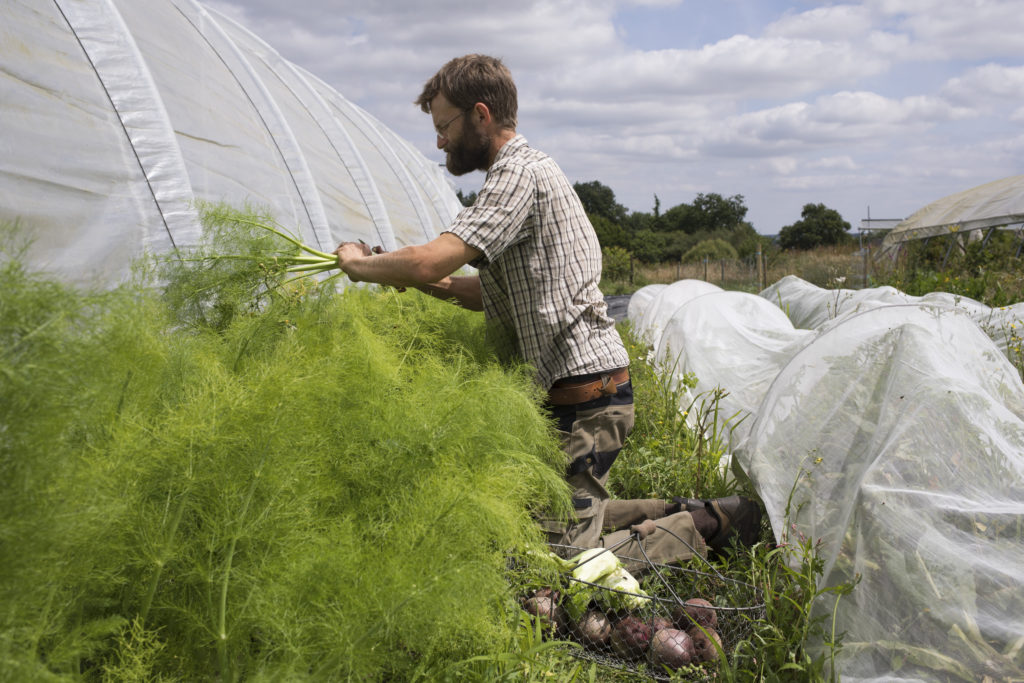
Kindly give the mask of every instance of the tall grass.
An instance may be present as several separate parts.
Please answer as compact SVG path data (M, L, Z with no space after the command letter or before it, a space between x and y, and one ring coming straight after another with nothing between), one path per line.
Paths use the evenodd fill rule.
M921 295L938 290L971 298L995 308L1024 301L1024 272L1021 267L1020 238L1015 232L997 231L986 241L981 239L969 240L955 233L929 240L916 240L902 244L895 261L881 263L875 278L876 284L887 284L913 295Z
M827 288L844 287L860 288L875 270L869 260L866 272L863 254L857 245L826 247L805 251L770 249L763 256L762 270L758 269L755 257L740 259L715 259L706 261L648 264L633 260L630 270L619 269L607 274L600 287L607 294L628 294L648 284L667 284L684 279L704 280L728 290L758 292L763 289L760 278L769 285L788 275L795 275L816 285Z

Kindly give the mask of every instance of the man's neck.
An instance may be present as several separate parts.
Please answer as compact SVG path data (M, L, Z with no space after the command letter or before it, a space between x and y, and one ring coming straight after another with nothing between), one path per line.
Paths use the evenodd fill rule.
M505 144L516 136L516 131L513 129L502 128L500 132L491 139L491 145L488 160L488 168L492 165L500 150Z

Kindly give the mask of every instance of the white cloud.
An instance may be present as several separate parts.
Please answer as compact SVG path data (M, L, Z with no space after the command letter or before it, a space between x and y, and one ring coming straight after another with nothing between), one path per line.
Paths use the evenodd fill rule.
M795 157L777 157L769 160L769 165L777 175L789 175L796 171L799 165L799 162Z
M985 102L997 99L1001 99L1018 101L1024 93L1024 66L1009 67L992 63L970 70L962 76L949 79L941 90L942 95L955 102L968 103Z
M464 1L352 0L343 4L319 0L216 0L208 3L240 21L282 53L340 91L411 142L431 159L440 159L428 121L412 103L424 81L449 58L472 51L500 55L513 71L520 93L520 128L534 145L552 154L572 179L603 181L629 207L649 211L656 192L666 207L691 199L696 191L745 195L754 226L769 232L798 218L802 204L821 201L856 217L869 202L877 215L909 213L929 199L1019 170L1024 112L1019 93L1024 92L1024 15L1017 0L847 0L834 4L804 1L783 5L807 10L774 14L762 0L729 0L719 4L656 0L539 0L482 6ZM695 21L671 26L645 49L649 29L618 25L621 8L642 6L642 14L682 16L676 5ZM475 189L481 178L476 174L458 181L463 189Z
M906 136L917 135L934 124L955 120L968 114L965 110L953 107L940 98L916 96L893 100L871 92L841 92L817 98L814 103L796 102L730 117L707 132L706 149L709 154L744 155L774 155L784 150L790 152L860 143L873 146L899 144Z
M787 38L754 38L744 35L737 35L696 50L678 50L636 51L601 58L572 71L553 74L549 87L554 91L576 95L599 90L610 97L625 99L660 99L682 97L721 97L735 100L748 97L771 98L786 98L866 77L886 70L886 62L846 44Z
M807 164L807 168L831 170L833 169L854 171L862 167L849 156L845 154L840 156L833 156L820 158L812 161Z
M896 21L901 28L911 36L915 44L918 58L934 60L947 60L951 58L982 58L994 56L1020 56L1022 52L1021 36L1024 32L1024 17L1019 0L973 0L962 2L951 2L947 0L870 0L864 4L891 21Z
M872 18L868 9L864 6L852 5L834 5L797 13L788 12L779 20L767 26L764 33L769 37L799 38L812 40L850 42L857 38L868 34L872 28Z
M669 7L681 4L684 0L627 0L624 4L651 7Z

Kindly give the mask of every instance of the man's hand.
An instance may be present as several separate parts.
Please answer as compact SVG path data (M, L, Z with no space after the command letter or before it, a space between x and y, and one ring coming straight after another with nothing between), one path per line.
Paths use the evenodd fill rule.
M647 519L640 523L629 527L631 534L636 535L640 541L642 540L655 531L656 531L657 527L655 520Z
M353 259L369 256L374 252L368 245L362 242L342 242L333 253L337 256L339 268L347 273L345 266L347 262ZM350 274L349 276L351 280L356 281Z

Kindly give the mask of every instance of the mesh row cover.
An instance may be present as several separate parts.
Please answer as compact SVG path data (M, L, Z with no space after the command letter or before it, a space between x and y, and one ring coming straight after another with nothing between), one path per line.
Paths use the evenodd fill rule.
M897 291L860 292L859 305L838 306L816 329L798 329L782 313L777 294L781 281L761 295L714 291L682 281L640 299L630 314L639 332L656 331L646 338L668 373L696 372L695 396L719 387L727 391L720 414L743 413L732 435L733 457L764 501L775 537L779 542L812 543L823 566L820 589L860 578L854 591L836 602L833 594L822 595L814 607L830 626L836 607L836 634L845 634L837 664L845 681L1017 680L1024 676L1024 436L1024 386L1014 366L976 320L977 309L959 299L934 295L909 302ZM661 320L648 319L655 302L672 288L681 305L667 307ZM784 293L782 306L792 315L815 306ZM810 292L824 307L837 292Z
M931 304L959 309L968 314L993 341L1004 354L1011 358L1019 358L1021 351L1021 339L1024 334L1024 302L1002 307L993 308L967 297L941 292L933 292L919 297L906 294L889 286L860 289L824 289L793 275L788 275L761 292L761 296L776 304L783 309L795 327L803 329L819 328L834 319L882 305L917 303Z
M279 223L313 246L329 251L342 241L362 240L390 249L431 239L450 222L461 207L442 170L382 124L314 76L281 58L273 49L239 25L193 0L59 0L8 0L0 24L0 118L5 152L0 157L0 222L18 222L33 240L27 264L75 282L110 284L125 278L131 259L147 251L159 253L195 244L200 234L194 201L220 202L269 211Z

